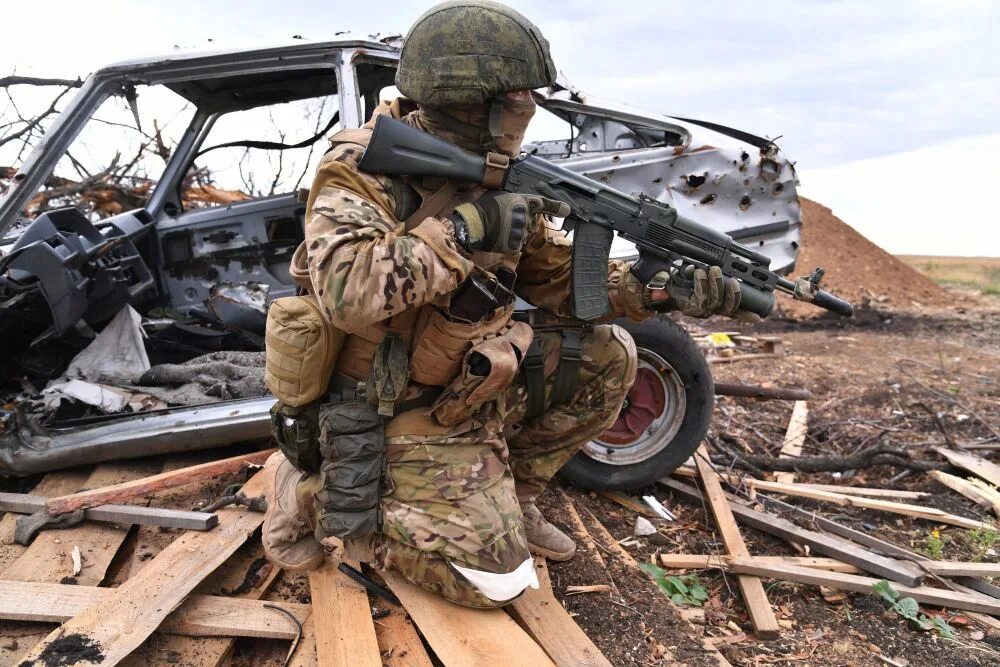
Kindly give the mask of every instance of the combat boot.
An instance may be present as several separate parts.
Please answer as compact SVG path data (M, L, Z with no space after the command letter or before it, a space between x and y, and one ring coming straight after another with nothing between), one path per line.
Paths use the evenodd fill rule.
M575 553L576 545L571 538L545 519L541 512L534 503L522 505L523 524L530 552L536 555L542 556L555 561L566 561L572 558Z
M308 475L298 470L280 453L276 453L268 458L263 472L265 476L267 508L262 528L262 541L266 558L282 568L290 571L314 569L322 563L326 552L300 511L297 486Z

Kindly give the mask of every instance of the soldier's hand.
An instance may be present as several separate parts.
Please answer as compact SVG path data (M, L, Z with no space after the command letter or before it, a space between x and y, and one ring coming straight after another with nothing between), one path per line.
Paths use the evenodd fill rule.
M738 279L724 277L719 266L711 266L707 270L689 265L672 271L669 280L665 286L677 308L685 315L700 318L706 318L715 314L721 314L733 317L740 317L743 313L739 309L741 298L741 289Z
M527 196L497 191L488 191L474 201L459 205L451 216L455 229L456 239L467 251L479 250L509 254L519 254L534 218L538 213L546 213L559 217L566 217L570 212L570 208L566 203L538 196Z

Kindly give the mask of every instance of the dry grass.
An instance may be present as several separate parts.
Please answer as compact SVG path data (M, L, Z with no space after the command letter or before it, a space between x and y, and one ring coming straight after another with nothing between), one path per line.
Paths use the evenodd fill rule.
M940 284L975 289L989 295L1000 296L1000 257L965 257L919 256L901 255L897 257Z

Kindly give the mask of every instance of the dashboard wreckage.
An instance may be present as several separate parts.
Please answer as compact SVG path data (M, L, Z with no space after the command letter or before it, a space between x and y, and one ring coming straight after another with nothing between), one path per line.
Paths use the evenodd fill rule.
M262 336L268 304L297 290L288 273L291 255L303 237L304 203L295 188L259 193L250 188L210 206L198 205L189 192L192 171L208 152L223 147L260 151L270 157L301 148L318 159L332 130L359 127L393 83L401 40L368 38L202 54L180 54L115 64L91 74L7 184L0 206L0 319L3 412L0 416L0 475L23 475L103 461L192 450L269 437L271 398L263 384ZM644 112L598 101L561 80L553 89L535 91L540 116L549 111L548 126L564 127L559 136L525 144L524 150L628 194L655 199L771 259L770 270L787 276L794 268L801 222L794 168L772 141L708 122ZM623 323L639 345L639 374L617 423L568 463L563 473L585 487L622 488L647 484L683 462L702 439L711 416L713 390L707 363L688 335L668 317L640 323ZM53 173L108 99L129 105L138 127L137 92L163 89L182 99L190 119L172 148L162 147L163 170L135 209L104 216L72 207L33 210L32 201L53 188ZM304 141L218 141L213 129L243 112L268 110L322 97L334 103L319 107L315 124ZM618 257L636 256L634 245L616 238L612 253ZM253 123L242 122L243 136L257 136Z

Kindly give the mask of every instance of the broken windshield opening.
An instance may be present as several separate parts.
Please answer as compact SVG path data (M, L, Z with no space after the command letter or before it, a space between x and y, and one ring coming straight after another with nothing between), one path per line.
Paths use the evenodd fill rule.
M182 182L181 199L186 210L222 205L244 200L292 192L308 184L326 145L325 138L340 128L338 94L323 96L226 113L216 119L203 143L206 147L197 155Z
M194 117L195 107L165 86L139 86L110 97L103 102L61 158L52 173L23 209L22 216L32 219L45 212L64 207L76 207L92 221L101 220L125 211L143 207L162 175L180 138Z

